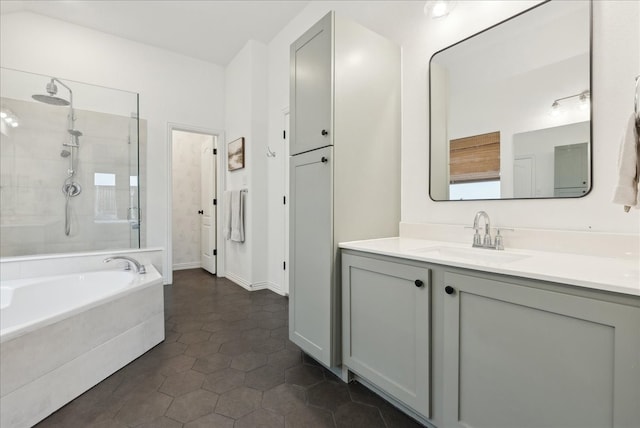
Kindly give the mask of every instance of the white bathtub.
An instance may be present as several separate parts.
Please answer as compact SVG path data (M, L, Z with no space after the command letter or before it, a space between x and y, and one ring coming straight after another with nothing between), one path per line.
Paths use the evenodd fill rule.
M113 270L37 278L2 281L0 291L0 427L5 428L30 427L162 341L164 337L164 304L162 278L153 265L147 265L147 274L140 275L130 272Z

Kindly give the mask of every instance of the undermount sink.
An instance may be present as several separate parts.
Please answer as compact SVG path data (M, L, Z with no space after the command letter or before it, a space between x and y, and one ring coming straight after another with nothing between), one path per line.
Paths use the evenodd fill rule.
M436 246L413 250L411 252L429 257L436 257L446 259L453 259L481 263L491 263L502 264L509 263L524 259L530 256L523 254L518 254L495 250L478 248L466 248L443 246Z

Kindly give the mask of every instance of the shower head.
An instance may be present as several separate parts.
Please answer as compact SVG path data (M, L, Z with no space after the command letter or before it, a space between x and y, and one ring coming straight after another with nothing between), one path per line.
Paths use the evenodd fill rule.
M46 90L49 95L33 95L32 98L37 101L52 105L61 106L65 106L70 105L70 102L66 100L56 96L58 89L55 83L56 78L52 78L50 82L46 85Z
M71 152L67 150L62 150L60 154L61 157L66 158L70 156Z
M84 134L80 131L75 129L68 129L68 132L70 135L78 137L83 135Z
M52 105L59 106L68 106L69 102L68 101L58 97L46 95L42 95L38 94L39 95L33 95L32 98L37 101Z

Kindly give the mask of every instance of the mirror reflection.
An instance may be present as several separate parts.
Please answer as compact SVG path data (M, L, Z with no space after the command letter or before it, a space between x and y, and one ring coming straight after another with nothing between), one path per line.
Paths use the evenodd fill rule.
M452 200L572 197L584 196L591 188L591 166L590 5L588 1L549 1L434 54L429 66L430 104L430 197L435 201Z

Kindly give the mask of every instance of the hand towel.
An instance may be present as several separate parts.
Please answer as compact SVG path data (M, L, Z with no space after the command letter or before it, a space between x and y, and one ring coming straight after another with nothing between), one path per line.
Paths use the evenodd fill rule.
M613 201L615 203L624 205L625 212L629 211L630 207L634 206L640 208L639 200L638 181L640 174L640 144L635 114L632 114L628 121L626 129L620 145L618 163L618 183L614 190Z
M223 195L223 206L224 210L223 221L223 225L222 229L223 235L226 240L231 240L231 191L225 191Z
M245 238L244 231L244 193L240 190L235 190L231 192L231 241L240 242L244 242Z

